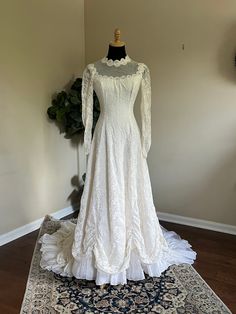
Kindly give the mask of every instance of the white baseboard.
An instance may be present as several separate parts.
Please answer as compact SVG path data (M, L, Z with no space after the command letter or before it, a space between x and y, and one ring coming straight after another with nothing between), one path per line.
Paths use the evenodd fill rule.
M10 242L27 234L38 229L41 225L42 221L43 221L44 217L30 223L15 229L11 231L4 234L0 235L0 246L1 246ZM59 219L64 217L74 212L74 210L70 205L69 207L62 209L53 213L50 213L50 216L55 217L53 218Z
M205 220L194 218L177 215L174 214L157 211L158 218L163 221L176 223L179 224L191 226L210 230L215 231L236 235L236 226L234 225L224 224L212 221Z
M232 225L224 224L211 221L194 218L187 217L168 213L157 211L158 219L164 221L169 222L196 227L211 230L226 233L236 235L236 226ZM0 235L0 246L4 245L31 232L36 230L40 227L44 217L30 223L15 229L11 231L4 234ZM57 219L62 218L74 212L73 208L70 206L53 213L50 213L51 216Z

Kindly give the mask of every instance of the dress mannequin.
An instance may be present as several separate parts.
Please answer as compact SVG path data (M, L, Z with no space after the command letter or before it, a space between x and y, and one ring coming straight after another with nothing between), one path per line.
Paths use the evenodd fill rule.
M115 29L114 34L114 41L109 43L109 47L107 57L109 59L116 60L120 60L121 58L125 58L127 54L126 53L125 46L125 42L120 41L120 31L119 29Z
M114 32L114 41L109 43L109 45L108 52L106 57L109 59L116 60L121 60L121 58L125 58L126 56L125 42L120 41L120 35L121 33L119 29L117 27ZM103 284L99 286L101 289L105 289L105 287L109 284Z
M67 277L74 277L80 279L94 280L102 289L107 284L115 285L120 284L126 284L128 280L145 280L145 273L153 277L159 277L170 265L184 263L193 263L197 254L191 249L191 245L177 234L164 228L160 225L153 200L152 190L148 167L146 159L151 145L151 84L149 67L144 63L135 61L126 54L124 42L119 41L120 31L115 29L115 42L110 42L107 57L88 64L83 72L81 99L82 99L82 117L85 128L84 137L84 147L88 160L86 171L86 178L80 204L80 210L77 222L65 221L60 223L60 228L52 234L44 234L40 239L42 254L40 264L42 268ZM92 138L93 112L93 91L95 91L99 99L101 111ZM133 107L140 89L140 103L141 123L140 129L134 115Z

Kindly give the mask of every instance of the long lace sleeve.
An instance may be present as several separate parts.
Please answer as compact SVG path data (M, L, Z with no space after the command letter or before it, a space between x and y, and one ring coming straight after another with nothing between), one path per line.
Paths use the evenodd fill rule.
M142 125L141 130L141 134L142 152L144 157L146 158L150 148L151 144L151 84L150 73L149 69L145 64L144 70L142 75L141 86L141 103L140 107L141 111L141 121Z
M89 154L90 150L92 136L93 114L93 77L92 72L89 65L87 65L83 71L82 82L81 98L82 100L82 119L85 130L84 131L84 146L86 155Z

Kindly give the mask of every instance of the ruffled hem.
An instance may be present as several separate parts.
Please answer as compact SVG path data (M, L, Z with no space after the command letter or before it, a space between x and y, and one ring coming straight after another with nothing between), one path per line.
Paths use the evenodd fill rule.
M38 240L41 245L40 251L42 252L40 263L40 266L44 269L46 269L62 276L73 277L80 279L94 280L98 286L107 283L113 285L126 284L128 279L136 281L145 279L145 273L152 277L158 277L170 266L174 264L176 265L184 263L193 264L197 254L191 247L188 241L181 238L178 234L173 231L169 231L160 225L165 239L168 245L168 250L163 250L160 254L157 262L152 264L145 264L140 261L138 254L135 249L131 251L129 267L125 270L121 272L113 274L109 274L102 271L97 268L95 258L92 251L88 254L81 257L78 262L72 255L72 246L74 239L74 232L76 224L69 221L62 221L59 229L51 235L46 233Z

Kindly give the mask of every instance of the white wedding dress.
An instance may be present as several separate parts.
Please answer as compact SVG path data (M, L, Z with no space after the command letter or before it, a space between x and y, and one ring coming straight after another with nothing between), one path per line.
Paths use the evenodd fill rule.
M83 73L82 90L82 117L85 128L84 137L85 152L88 156L87 163L86 178L77 223L66 221L62 222L59 230L52 234L44 234L40 239L42 256L40 264L43 269L51 270L59 275L90 280L95 280L98 285L109 283L113 285L127 283L127 279L132 280L141 280L145 278L144 272L150 276L158 276L172 264L188 263L192 264L196 258L196 252L192 250L191 245L177 234L162 227L159 222L153 200L150 178L146 159L151 143L151 85L149 68L144 63L136 62L127 55L120 60L109 60L105 57L86 66ZM96 93L100 104L100 114L92 138L93 110L93 89ZM138 126L133 112L134 102L141 87L141 132Z

